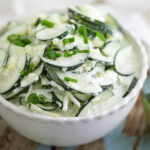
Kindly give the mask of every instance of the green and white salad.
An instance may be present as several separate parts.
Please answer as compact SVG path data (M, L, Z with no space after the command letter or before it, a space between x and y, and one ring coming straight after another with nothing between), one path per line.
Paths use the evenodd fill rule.
M139 62L139 57L134 47L126 38L120 26L111 14L107 14L103 15L97 10L91 6L87 5L82 6L71 7L65 12L42 13L25 22L11 21L7 24L0 38L0 94L6 99L24 110L48 115L56 117L80 117L100 114L101 112L110 108L121 101L129 94L136 84L139 74L140 67Z

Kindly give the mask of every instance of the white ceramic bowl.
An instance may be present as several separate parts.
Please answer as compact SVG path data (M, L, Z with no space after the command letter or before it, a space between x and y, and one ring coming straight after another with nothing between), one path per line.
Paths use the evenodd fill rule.
M4 98L0 97L0 113L4 120L13 128L21 134L28 138L37 142L50 145L63 146L67 146L84 144L100 138L104 136L117 126L128 114L134 105L145 80L147 75L148 65L147 60L147 56L144 48L139 39L128 31L123 29L127 39L131 42L140 54L141 55L142 65L141 74L139 79L135 87L129 95L122 101L110 109L101 113L97 116L78 118L54 118L49 116L38 114L33 113L25 111L7 101Z

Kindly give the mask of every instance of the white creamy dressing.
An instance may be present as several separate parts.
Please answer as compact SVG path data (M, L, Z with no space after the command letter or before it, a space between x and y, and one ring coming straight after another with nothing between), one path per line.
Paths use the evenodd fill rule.
M92 70L94 70L92 69L96 66L96 62L95 61L91 61L87 60L86 63L85 63L80 67L74 70L73 72L78 73L88 72Z
M89 45L84 43L83 38L78 34L74 35L76 36L70 35L66 36L65 38L61 39L55 38L52 40L53 44L57 46L57 49L58 47L61 51L73 49L75 47L76 47L80 50L87 49L89 48ZM75 42L69 43L64 46L63 41L63 39L66 39L71 38L74 37L75 38Z

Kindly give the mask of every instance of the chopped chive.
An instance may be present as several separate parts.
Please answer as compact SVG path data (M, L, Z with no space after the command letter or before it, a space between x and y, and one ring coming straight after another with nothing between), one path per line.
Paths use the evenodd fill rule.
M53 28L55 24L52 22L45 19L41 21L41 25L45 26L49 28Z
M34 70L34 65L35 64L31 63L28 68L29 69L20 71L20 73L22 76L27 75L31 72L32 72L33 68Z
M31 39L30 41L29 39L25 37L21 37L21 41L26 45L30 44L31 43Z
M87 32L86 28L84 26L80 26L78 30L80 34L81 36L82 34L85 44L88 44L88 42Z
M32 93L28 96L27 100L29 103L36 104L38 103L38 99L39 99L36 93Z
M44 95L40 94L38 95L39 99L39 102L43 104L43 106L47 106L46 103L46 97Z
M32 42L31 41L29 38L25 37L22 36L22 38L20 35L16 34L12 34L7 37L7 38L9 42L15 45L19 46L24 47Z
M64 57L71 57L72 55L76 55L75 54L68 51L64 52Z
M90 50L79 50L75 49L71 51L72 52L67 51L64 53L64 57L70 57L78 53L90 53Z
M26 44L24 43L20 40L14 40L16 41L12 42L13 44L18 46L25 47Z
M46 97L45 96L41 94L37 95L37 93L32 93L28 96L27 100L30 105L31 103L34 104L41 104L46 107L47 105L46 101Z
M55 60L56 58L55 52L52 50L48 50L46 54L49 59L51 59Z
M57 54L54 50L55 46L52 46L46 50L45 55L49 58L47 59L51 59L55 60L57 58L61 57L62 54L58 53Z
M88 49L86 50L73 50L75 54L76 53L90 53L90 50Z
M63 45L65 46L67 44L75 42L75 38L73 37L74 38L63 39Z
M34 64L32 62L29 66L29 67L26 73L28 74L29 73L33 70L34 66Z
M76 83L79 82L75 79L68 77L64 77L64 80L68 82L70 82L68 81Z
M62 55L63 54L57 53L55 53L57 58L61 57Z
M7 38L10 42L14 42L16 40L20 39L20 35L16 34L12 34L7 37Z
M50 50L54 50L56 47L54 45L48 48Z
M99 32L96 32L96 36L100 38L100 40L101 40L105 43L106 42L106 38Z
M21 72L20 70L20 73L23 77L25 73L23 69Z

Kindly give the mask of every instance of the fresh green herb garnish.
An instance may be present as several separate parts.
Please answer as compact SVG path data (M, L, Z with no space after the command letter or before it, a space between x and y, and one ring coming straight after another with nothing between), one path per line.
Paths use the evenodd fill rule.
M26 37L21 37L21 41L26 45L29 45L31 42L31 40Z
M31 63L28 68L28 69L24 71L23 69L20 73L22 76L27 75L31 72L32 72L33 68L34 68L34 64L32 63Z
M15 45L19 46L24 47L32 42L31 41L31 40L24 36L21 36L17 34L12 34L7 37L7 38L9 42Z
M46 101L46 97L45 96L41 94L37 95L36 93L31 93L28 97L27 99L28 103L37 104L38 103L44 105L42 106L47 106Z
M75 49L73 50L75 54L78 53L90 53L90 50L89 49L85 50L79 50Z
M46 103L46 97L44 95L40 94L39 94L38 98L39 96L39 102L43 104L43 106L47 106Z
M63 45L65 46L67 44L75 42L75 38L73 37L74 38L63 39Z
M20 70L20 73L23 77L25 73L23 69L21 72Z
M27 70L26 74L28 74L33 70L34 66L34 64L32 62L29 66L28 70Z
M105 43L106 42L106 38L99 32L96 32L96 36L100 38L100 40L101 40Z
M67 51L65 52L64 53L64 57L71 57L72 55L76 55L72 52Z
M86 28L84 26L80 26L78 30L80 34L81 36L82 34L85 44L88 44L88 42L87 32Z
M52 46L50 48L46 50L45 54L49 59L53 59L54 60L57 58L61 57L62 54L58 53L55 52L54 49L56 47Z
M64 53L64 57L70 57L78 53L90 53L90 50L79 50L75 49L73 50L70 52L71 51L67 51Z
M64 80L68 82L70 81L71 82L77 83L78 81L78 80L68 77L64 77Z
M28 96L27 100L28 102L33 104L37 104L39 99L36 93L32 93Z
M41 25L45 26L49 28L53 28L55 24L52 22L45 19L41 21Z

